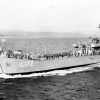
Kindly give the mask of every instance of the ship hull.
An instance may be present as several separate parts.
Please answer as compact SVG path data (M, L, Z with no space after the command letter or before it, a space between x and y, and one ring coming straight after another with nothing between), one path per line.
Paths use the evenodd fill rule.
M0 73L9 74L24 74L36 72L40 72L53 70L58 69L69 68L82 66L96 63L100 63L100 55L96 55L98 56L88 56L78 57L62 58L57 59L45 60L38 61L32 60L19 59L0 57Z

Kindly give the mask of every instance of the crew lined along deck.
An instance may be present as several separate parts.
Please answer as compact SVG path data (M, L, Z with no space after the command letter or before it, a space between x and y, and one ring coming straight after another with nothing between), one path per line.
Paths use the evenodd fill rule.
M73 50L57 53L48 53L47 55L47 53L43 55L38 54L36 55L35 55L31 53L30 54L28 53L23 53L23 50L18 50L14 51L10 50L3 50L3 48L0 48L0 54L6 56L8 58L20 59L35 60L42 60L57 59L62 58L67 57L65 58L74 57L86 56L93 55L100 55L100 46L99 39L97 38L93 38L89 37L89 42L87 43L83 43L85 44L79 43L73 44L73 46L75 50Z
M0 51L1 55L4 55L8 58L20 59L35 60L42 60L57 59L62 58L67 57L65 58L74 57L86 56L93 55L100 55L100 51L97 51L92 48L78 48L78 49L74 51L70 51L64 52L53 54L49 54L41 55L37 54L37 56L32 55L34 54L28 54L30 53L23 54L23 51L22 50L14 51L8 50L4 52L2 51Z

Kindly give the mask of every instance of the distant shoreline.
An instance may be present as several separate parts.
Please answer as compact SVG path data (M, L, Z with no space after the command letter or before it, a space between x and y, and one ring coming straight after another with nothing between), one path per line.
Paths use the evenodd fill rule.
M16 38L14 37L18 38L16 37L21 38L22 37L23 38L27 38L25 37L30 38L86 38L92 36L90 37L94 37L95 36L87 33L86 35L86 33L78 32L31 32L17 31L9 31L7 32L0 32L0 37L9 38L7 37L12 38Z
M58 39L57 38L59 39L60 38L88 38L90 36L78 37L74 36L76 37L72 36L74 37L70 36L71 37L48 37L50 36L46 37L36 36L16 36L6 35L2 35L4 36L0 36L0 38L48 38L46 39L50 38L54 39L52 38L56 39L54 38Z
M27 37L23 36L3 36L1 37L0 35L0 38L40 38L44 39L42 38L46 39L50 39L48 38L52 39L56 39L59 38L57 39L61 38L63 39L66 38L64 39L71 38L89 38L87 37L38 37L26 36Z

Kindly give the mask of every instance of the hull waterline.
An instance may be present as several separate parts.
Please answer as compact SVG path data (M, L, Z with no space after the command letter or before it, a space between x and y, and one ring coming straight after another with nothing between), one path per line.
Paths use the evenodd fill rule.
M53 71L51 70L62 69L69 68L78 67L82 66L87 65L98 63L100 63L100 56L98 55L94 56L89 56L79 57L63 58L58 59L46 60L40 61L28 60L16 59L10 58L0 57L0 73L7 74L12 74L10 75L19 74L26 74L38 72Z

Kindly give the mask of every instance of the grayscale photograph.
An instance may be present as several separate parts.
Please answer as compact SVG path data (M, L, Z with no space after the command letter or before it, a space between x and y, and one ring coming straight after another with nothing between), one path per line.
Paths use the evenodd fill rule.
M100 78L99 74L100 70L100 0L0 0L0 100L100 100Z

